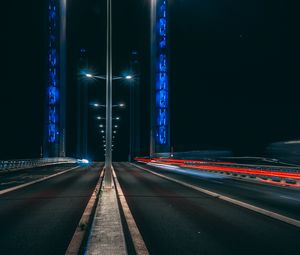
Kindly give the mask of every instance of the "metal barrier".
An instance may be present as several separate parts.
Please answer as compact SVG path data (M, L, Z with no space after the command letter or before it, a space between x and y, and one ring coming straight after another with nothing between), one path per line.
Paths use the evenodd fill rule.
M35 167L39 167L43 166L56 164L71 163L76 163L77 161L76 159L72 158L41 158L39 159L30 159L10 160L0 160L0 171L4 171L6 170L8 171L13 170L30 168Z

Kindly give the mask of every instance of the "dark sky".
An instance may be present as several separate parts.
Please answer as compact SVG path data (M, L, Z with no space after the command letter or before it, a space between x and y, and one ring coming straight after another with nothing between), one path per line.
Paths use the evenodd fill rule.
M300 77L299 73L300 45L298 6L292 0L176 0L170 0L170 46L172 141L175 150L204 149L229 149L241 154L253 154L261 152L266 144L275 141L300 138L300 127L299 114L300 104L299 95ZM0 126L0 158L38 157L42 142L43 114L46 54L46 1L34 0L23 1L18 0L2 3L1 28L1 42L2 56L0 106L1 121ZM74 87L78 77L76 67L79 49L83 47L87 49L90 68L99 75L105 73L105 0L68 0L68 117L68 144L69 156L75 152L74 143ZM149 85L150 81L149 70L149 26L150 0L113 0L114 75L127 71L129 64L130 51L136 48L139 52L141 65L142 107L142 133L143 149L146 153L148 147ZM117 157L125 159L127 154L128 124L128 108L118 114L122 116L121 131L119 135ZM94 158L100 155L96 131L96 124L90 119L90 153ZM115 84L115 101L128 101L128 91L126 83ZM91 100L103 100L104 84L91 84L90 90ZM97 113L90 111L91 118Z

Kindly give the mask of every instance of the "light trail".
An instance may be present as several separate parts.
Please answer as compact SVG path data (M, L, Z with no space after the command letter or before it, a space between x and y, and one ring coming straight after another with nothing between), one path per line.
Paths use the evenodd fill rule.
M178 159L156 158L149 159L147 158L137 158L134 160L141 162L149 164L154 164L162 166L177 166L181 168L185 168L192 169L207 171L226 172L230 173L243 174L250 175L258 177L277 177L283 179L292 179L298 181L300 180L300 172L291 172L269 169L258 169L247 167L237 167L234 163L226 162L218 162L199 160L186 160ZM290 183L286 183L283 185L294 186L298 186L300 185ZM274 181L261 180L261 181L270 182L278 184L278 182ZM231 164L233 166L227 166Z

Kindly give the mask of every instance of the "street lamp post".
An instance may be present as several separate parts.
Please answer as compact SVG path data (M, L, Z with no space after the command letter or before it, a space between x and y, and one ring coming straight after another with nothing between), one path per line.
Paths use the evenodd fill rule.
M112 16L111 18L112 12L112 5L111 0L107 0L107 45L106 74L106 142L105 165L104 188L108 189L112 188L112 151L111 152L112 146L111 147L112 141Z

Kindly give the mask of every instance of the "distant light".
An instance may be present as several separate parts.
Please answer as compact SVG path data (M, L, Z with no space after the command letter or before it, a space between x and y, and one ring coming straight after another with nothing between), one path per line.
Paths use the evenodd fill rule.
M101 125L98 126L101 127L101 128L105 126L101 124Z
M116 131L113 131L113 133L116 133Z
M92 105L95 107L99 107L99 104L96 103Z
M85 159L78 159L77 161L78 163L89 164L89 160Z
M115 128L118 128L118 125L114 125Z
M99 120L103 119L102 118L98 116L97 119Z
M104 133L104 130L101 130L101 133Z
M118 105L121 107L125 107L125 105L126 104L122 103Z
M120 120L120 117L116 117L116 120Z
M131 75L127 75L126 77L125 75L125 79L129 79L127 80L132 79L132 76Z
M91 74L86 74L85 73L86 77L91 78L93 78L93 75Z
M300 144L300 141L287 141L285 142L283 143L285 144Z

